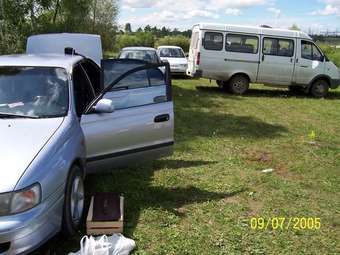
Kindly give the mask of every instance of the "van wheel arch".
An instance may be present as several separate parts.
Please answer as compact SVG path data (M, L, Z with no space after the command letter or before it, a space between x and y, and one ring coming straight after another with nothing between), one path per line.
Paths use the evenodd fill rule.
M309 88L309 92L313 97L318 98L322 98L326 96L327 95L330 88L330 82L327 78L323 77L321 77L316 79L310 84Z
M314 83L320 80L323 80L327 82L329 87L330 87L331 83L331 78L328 76L324 75L320 75L318 76L317 76L314 78L313 79L309 84L308 86L308 90L309 92L311 88Z
M235 76L243 76L247 78L249 83L251 82L251 80L248 74L240 72L241 73L235 73L229 78L228 82L232 80Z

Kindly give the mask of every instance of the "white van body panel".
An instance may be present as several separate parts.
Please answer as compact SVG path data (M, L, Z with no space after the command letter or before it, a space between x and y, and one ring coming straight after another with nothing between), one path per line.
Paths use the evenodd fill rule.
M222 81L227 81L236 74L245 74L251 82L261 83L266 85L283 86L300 85L298 86L309 87L313 81L319 77L326 77L330 84L330 88L336 88L340 82L338 69L331 61L319 61L301 58L301 41L307 41L313 43L312 38L303 32L283 29L276 29L251 26L243 26L223 24L200 23L193 26L191 43L189 53L187 75L194 77L202 77ZM258 38L257 49L253 48L253 51L245 52L243 47L249 48L249 44L242 42L242 47L235 46L236 42L229 41L230 36L236 36L242 37L241 42L245 38ZM271 38L276 40L277 45L277 54L272 54L265 51L264 38ZM210 38L207 40L219 45L220 41L220 35L223 35L223 47L216 49L206 48L205 41L207 33L215 33L216 37ZM288 54L285 46L280 46L280 43L287 41L294 43ZM200 56L200 61L197 63L198 56ZM256 47L254 43L251 47ZM271 45L271 49L276 48ZM281 55L281 50L285 52ZM237 51L234 47L241 50Z
M103 58L101 39L99 35L89 34L65 33L60 33L56 34L46 34L30 36L27 41L26 54L64 54L65 48L69 47L74 48L76 52L87 57L91 59L95 62L100 66L101 59Z

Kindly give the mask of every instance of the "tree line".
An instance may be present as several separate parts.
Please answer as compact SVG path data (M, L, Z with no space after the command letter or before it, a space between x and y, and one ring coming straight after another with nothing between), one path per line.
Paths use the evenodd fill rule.
M104 49L108 50L113 49L114 45L117 28L116 23L116 19L118 12L118 6L117 1L107 0L0 0L0 54L19 53L24 51L27 37L31 35L45 33L73 32L101 34Z
M125 23L124 29L120 29L116 39L116 43L114 51L116 52L125 47L134 46L157 47L161 45L174 45L182 47L184 51L188 51L190 42L191 30L180 31L176 28L172 29L164 27L159 28L155 26L146 25L145 27L139 27L136 31L132 31L130 23Z

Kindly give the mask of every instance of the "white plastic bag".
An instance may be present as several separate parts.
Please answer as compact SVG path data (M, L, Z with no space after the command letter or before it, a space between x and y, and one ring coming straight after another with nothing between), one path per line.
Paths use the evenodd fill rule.
M126 238L120 234L115 234L108 237L104 235L97 238L85 236L81 239L80 244L80 250L76 253L69 253L69 255L128 255L135 248L136 244L132 239Z

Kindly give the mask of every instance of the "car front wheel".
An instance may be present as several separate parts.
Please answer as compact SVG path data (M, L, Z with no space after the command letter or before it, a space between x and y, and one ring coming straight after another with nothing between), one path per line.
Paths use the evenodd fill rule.
M78 230L83 218L84 206L84 199L85 195L84 190L84 182L82 172L78 166L73 166L69 173L68 179L66 185L64 204L63 212L62 231L66 237L70 237L74 235Z
M326 96L328 93L329 89L329 85L326 80L324 80L320 79L320 80L315 81L312 85L310 89L310 94L314 97L318 98L322 98Z

